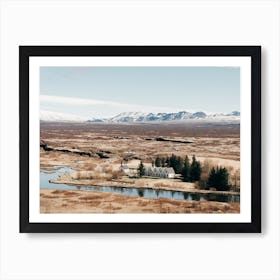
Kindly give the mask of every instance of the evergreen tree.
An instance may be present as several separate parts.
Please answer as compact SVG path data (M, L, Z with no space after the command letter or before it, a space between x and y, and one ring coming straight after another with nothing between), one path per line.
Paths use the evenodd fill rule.
M212 187L217 189L219 191L225 191L229 190L229 186L228 182L229 176L228 172L226 168L218 167L216 169L214 168L211 169L208 179L207 183L207 187L210 188Z
M161 166L164 167L165 167L166 163L166 159L164 157L162 158L161 159Z
M184 163L183 159L179 156L177 157L176 168L175 166L176 172L174 172L179 174L182 173L183 167L184 167Z
M165 166L170 167L171 167L170 164L170 159L168 156L165 161Z
M200 162L196 160L195 156L193 154L192 161L190 168L190 181L192 182L199 181L201 176L201 166Z
M169 159L169 166L174 168L175 174L176 172L175 168L176 170L177 159L176 155L172 154L170 158Z
M161 167L161 159L158 157L156 157L155 162L155 166L157 167Z
M228 182L229 176L228 172L226 168L220 168L218 171L217 175L218 179L218 190L222 191L226 191L229 190L229 186Z
M187 182L190 180L190 165L188 156L186 156L184 162L183 167L181 173L182 177L183 175L183 179L186 183Z
M142 162L142 160L139 165L138 170L139 177L140 177L144 176L145 172L145 168Z
M208 189L216 186L216 178L217 176L215 168L213 167L210 172L209 175L207 182L207 187Z
M183 159L179 156L177 156L173 154L172 155L169 160L170 164L169 162L169 167L172 167L173 168L175 173L180 174L182 172L183 166Z

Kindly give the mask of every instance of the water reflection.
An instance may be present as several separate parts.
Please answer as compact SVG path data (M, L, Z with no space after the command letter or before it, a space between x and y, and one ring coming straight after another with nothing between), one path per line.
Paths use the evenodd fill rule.
M138 195L141 197L145 196L144 195L144 189L140 188L137 190Z
M112 187L104 186L100 187L84 186L75 186L64 184L57 184L51 183L48 181L58 177L60 173L69 172L72 170L68 167L56 167L52 172L48 171L49 172L40 171L40 184L41 188L46 188L66 190L82 190L95 191L115 193L128 195L135 196L151 198L164 198L181 200L208 201L231 202L240 202L240 196L238 195L208 194L203 194L186 192L176 191L171 191L147 188L120 187Z

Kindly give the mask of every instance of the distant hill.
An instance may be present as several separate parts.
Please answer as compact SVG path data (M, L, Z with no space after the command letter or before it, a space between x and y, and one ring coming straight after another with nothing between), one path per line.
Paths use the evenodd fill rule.
M192 113L185 111L181 111L177 113L151 113L131 112L127 112L121 113L111 118L97 119L93 119L87 121L90 122L100 122L121 123L135 122L137 123L146 122L159 121L161 122L168 121L195 120L218 120L222 121L239 120L240 118L240 112L236 111L232 112L228 114L217 113L211 114L207 114L203 112L198 112Z
M228 114L217 113L207 114L201 111L192 113L186 111L182 111L175 113L153 113L131 112L124 112L110 118L94 118L90 119L72 114L67 114L55 112L40 110L40 120L50 122L83 122L106 123L132 123L151 122L155 121L159 122L172 121L193 120L226 121L238 121L240 118L240 112L234 111Z

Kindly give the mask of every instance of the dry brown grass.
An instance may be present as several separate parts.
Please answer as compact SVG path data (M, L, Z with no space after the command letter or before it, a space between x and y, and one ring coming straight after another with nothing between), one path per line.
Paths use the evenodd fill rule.
M53 194L60 194L65 192L61 190L56 190L51 192Z
M128 125L116 124L43 124L41 126L41 140L48 144L58 148L74 148L84 152L105 150L110 151L112 156L120 161L126 151L132 150L137 157L148 160L159 154L163 156L174 154L182 156L195 154L199 156L210 158L224 158L238 160L240 155L239 146L239 125L233 126L221 125L218 123L208 124L197 122L182 122L184 123L146 124L132 124ZM191 144L181 144L165 142L152 141L146 141L145 138L149 138L153 139L156 137L180 138L183 140L189 140L194 142ZM85 170L93 170L90 161L91 157L74 155L68 154L65 158L70 158L76 156L77 159L82 158L85 164ZM57 154L54 158L49 158L49 160L59 162ZM119 136L126 136L123 138L115 138Z
M171 185L164 183L155 183L154 186L158 188L167 188Z
M77 194L75 192L67 191L68 192L64 192L64 196L74 196Z
M48 198L52 199L59 198L59 196L54 196L46 195L41 196L45 199L49 199Z
M61 192L58 194L52 194L52 190L41 190L40 203L41 213L239 213L239 203L235 203L209 202L205 201L201 202L197 201L185 201L167 199L163 198L155 199L141 198L109 193L104 193L89 191L73 191L77 195L68 197L64 195L65 191Z
M84 197L79 197L79 200L94 200L102 198L100 197L102 196L94 195L88 195Z
M109 179L113 176L108 172L108 173L102 171L101 169L101 172L95 171L79 171L71 172L70 177L75 180L94 180Z
M149 187L157 189L184 190L192 189L195 187L175 180L165 181L150 179L130 179L119 172L118 168L126 152L132 150L136 161L140 159L147 163L152 161L158 155L165 157L174 154L182 157L195 155L205 165L202 176L205 181L211 166L221 165L229 169L231 175L230 184L239 184L240 178L239 170L240 148L239 125L229 126L217 123L211 124L195 122L184 122L179 124L174 123L156 124L112 124L41 124L41 140L50 146L56 148L88 152L109 151L109 159L85 156L71 153L55 152L46 152L40 149L40 165L49 168L56 166L70 166L74 171L72 175L63 174L61 182L84 185L105 185L112 186L119 185L142 187ZM137 212L139 207L141 213L153 212L172 212L176 211L189 212L207 212L208 207L212 211L234 211L231 206L223 205L216 206L219 210L210 207L213 203L201 204L189 202L185 204L173 204L167 201L133 200L124 196L119 197L115 196L106 196L106 201L112 198L112 206L110 211L121 212ZM69 205L64 207L62 212L92 211L98 213L104 211L102 198L88 200L80 198L73 194L69 195L59 191L52 194L40 195L43 202L43 209L50 211L60 207L54 203L65 197L64 204ZM179 138L183 140L192 141L192 144L184 144L154 141L155 137ZM97 207L89 204L98 200L101 204ZM153 138L149 142L145 138ZM70 178L74 173L76 178ZM80 210L80 203L84 205ZM76 194L81 197L85 195ZM111 210L120 207L121 209Z
M83 170L87 171L91 171L96 169L95 168L97 167L97 164L92 162L87 162L83 164Z
M121 179L123 177L124 173L121 171L114 171L113 170L111 179L116 180L117 179Z

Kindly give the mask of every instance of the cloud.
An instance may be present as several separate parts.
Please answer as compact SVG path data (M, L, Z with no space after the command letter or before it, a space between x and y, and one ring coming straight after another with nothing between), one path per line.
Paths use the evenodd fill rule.
M160 106L147 105L133 104L124 103L94 99L90 99L75 97L54 96L48 95L40 95L41 107L45 107L49 108L55 106L57 111L59 106L59 111L66 112L71 108L72 111L74 107L80 114L81 110L87 111L90 110L96 113L100 117L109 116L113 116L119 113L126 112L144 112L148 113L150 112L154 113L161 112L175 112L179 111L178 108L172 108Z
M64 113L56 112L41 110L40 111L40 120L49 121L84 121L88 120L88 118L79 116L77 115Z
M81 106L100 105L105 105L118 106L129 105L115 102L101 100L89 99L73 97L54 96L48 95L40 95L40 99L41 103L52 103L66 105L77 105Z

